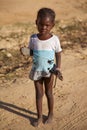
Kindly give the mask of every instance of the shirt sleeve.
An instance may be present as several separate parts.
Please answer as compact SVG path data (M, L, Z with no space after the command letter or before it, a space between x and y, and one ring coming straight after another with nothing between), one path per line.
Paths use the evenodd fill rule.
M28 44L28 48L30 49L30 56L33 56L33 45L32 38L31 36Z
M56 36L55 43L55 52L57 53L62 51L62 50L59 38L57 37L59 36Z
M31 35L28 45L29 50L30 49L33 50L33 42L32 41L33 39Z

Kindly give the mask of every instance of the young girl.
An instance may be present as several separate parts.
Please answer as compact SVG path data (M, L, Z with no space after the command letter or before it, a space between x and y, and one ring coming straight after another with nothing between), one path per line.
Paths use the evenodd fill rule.
M54 103L53 96L53 90L52 92L53 86L53 74L50 73L50 70L53 68L54 64L54 59L56 59L56 70L61 70L61 51L62 51L58 37L50 32L53 27L54 27L55 23L55 13L52 9L48 8L42 8L38 11L36 20L36 24L38 31L38 33L37 34L33 34L30 38L29 47L31 53L29 54L33 55L33 65L29 76L31 80L35 81L34 82L36 95L36 106L37 110L38 118L37 122L34 123L34 126L38 126L42 121L42 106L43 90L43 85L45 88L45 93L47 98L48 108L48 117L45 123L50 123L52 121L53 117L53 107Z

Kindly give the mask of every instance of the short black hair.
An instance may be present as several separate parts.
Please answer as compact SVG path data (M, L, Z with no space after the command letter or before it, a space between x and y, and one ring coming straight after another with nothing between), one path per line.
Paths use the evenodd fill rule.
M37 15L37 19L40 18L47 17L51 17L51 18L54 23L55 19L55 13L53 9L47 8L42 8L38 11Z

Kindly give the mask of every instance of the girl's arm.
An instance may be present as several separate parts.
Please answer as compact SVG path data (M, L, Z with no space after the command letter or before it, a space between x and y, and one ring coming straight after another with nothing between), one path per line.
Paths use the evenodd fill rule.
M34 50L30 49L30 56L33 56L33 51Z
M59 53L55 53L56 61L56 68L57 74L60 80L63 81L63 77L61 71L61 52L57 52Z
M57 52L59 53L55 53L56 63L56 69L60 70L61 72L61 52Z

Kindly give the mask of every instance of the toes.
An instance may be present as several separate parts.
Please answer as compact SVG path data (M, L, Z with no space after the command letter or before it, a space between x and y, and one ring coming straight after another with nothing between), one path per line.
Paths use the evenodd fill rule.
M40 126L41 123L42 125L42 119L38 119L37 121L33 123L33 126L36 127Z
M52 118L48 118L45 122L45 124L52 123Z

